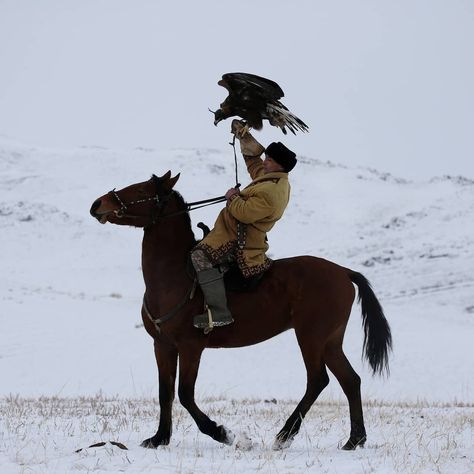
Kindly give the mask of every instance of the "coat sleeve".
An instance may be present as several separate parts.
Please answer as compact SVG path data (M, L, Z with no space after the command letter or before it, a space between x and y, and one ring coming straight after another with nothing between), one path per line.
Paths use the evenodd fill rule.
M249 134L249 137L247 141L241 140L241 150L246 163L247 169L252 179L253 180L263 175L264 173L263 162L261 158L261 154L266 150L254 137Z
M251 224L272 216L275 210L275 206L272 198L269 193L262 192L257 195L251 196L245 199L239 196L238 196L231 201L228 206L228 210L233 217L244 224Z
M246 156L244 155L245 162L247 167L247 170L250 175L252 180L254 180L259 177L260 177L264 174L263 161L260 157L254 157Z

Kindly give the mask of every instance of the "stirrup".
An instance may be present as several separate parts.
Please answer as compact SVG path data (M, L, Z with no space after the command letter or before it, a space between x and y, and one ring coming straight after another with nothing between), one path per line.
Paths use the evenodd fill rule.
M234 322L234 320L231 315L230 319L218 320L213 320L212 313L209 306L207 304L205 312L194 317L193 324L196 328L204 330L204 334L209 334L215 327L219 327L224 326L230 324Z
M214 322L212 318L212 314L210 309L209 306L207 306L208 322L207 328L206 326L203 331L206 336L208 334L213 330L214 326Z
M204 334L209 334L213 329L215 325L213 320L211 311L208 305L206 305L205 312L195 316L193 320L193 324L196 328L204 330ZM205 318L207 312L207 318Z

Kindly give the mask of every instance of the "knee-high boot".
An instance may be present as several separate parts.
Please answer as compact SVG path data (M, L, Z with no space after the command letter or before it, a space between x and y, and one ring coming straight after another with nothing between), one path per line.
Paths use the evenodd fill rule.
M227 306L227 301L223 277L224 276L220 269L215 267L197 272L197 277L205 298L209 310L207 311L194 317L194 326L198 328L211 328L214 326L222 326L230 324L234 321L230 312ZM210 321L209 312L210 310L212 321Z

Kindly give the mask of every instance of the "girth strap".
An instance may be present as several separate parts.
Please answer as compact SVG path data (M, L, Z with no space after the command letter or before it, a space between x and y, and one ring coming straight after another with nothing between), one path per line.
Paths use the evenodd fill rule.
M197 280L195 277L191 286L184 297L178 305L173 308L170 312L159 318L154 318L150 311L146 302L146 298L144 294L143 301L143 309L146 315L154 325L159 334L161 332L160 325L161 324L169 320L173 317L185 306L187 302L193 299L195 292L197 284Z

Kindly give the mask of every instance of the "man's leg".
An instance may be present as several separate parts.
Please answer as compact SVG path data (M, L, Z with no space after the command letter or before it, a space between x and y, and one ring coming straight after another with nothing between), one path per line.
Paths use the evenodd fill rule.
M191 252L191 259L194 267L197 273L197 277L205 298L208 307L208 311L194 317L194 327L211 330L213 326L222 326L230 324L234 321L230 312L227 306L227 301L224 283L223 279L224 275L218 267L214 267L205 254L201 249L196 249Z

